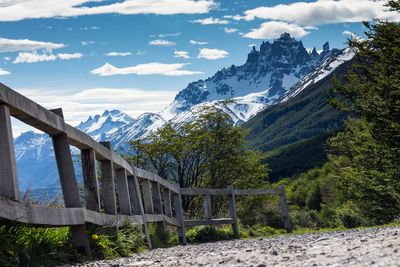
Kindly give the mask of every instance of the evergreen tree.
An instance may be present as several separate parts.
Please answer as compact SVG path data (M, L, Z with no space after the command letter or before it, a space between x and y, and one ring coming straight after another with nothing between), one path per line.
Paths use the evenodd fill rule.
M338 197L341 203L353 202L359 209L369 224L388 222L399 216L400 212L400 75L400 27L399 23L375 20L373 23L363 22L369 31L365 32L367 39L350 39L349 44L350 48L355 52L357 60L349 74L347 83L337 85L335 89L336 97L332 100L332 104L342 111L351 112L354 118L348 121L345 131L339 134L331 140L331 162L337 167L338 173L337 185L340 193ZM399 1L391 1L387 4L394 10L399 10Z

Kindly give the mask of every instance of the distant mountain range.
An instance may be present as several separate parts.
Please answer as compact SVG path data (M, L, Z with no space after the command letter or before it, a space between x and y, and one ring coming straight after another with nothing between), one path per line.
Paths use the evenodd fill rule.
M315 48L308 53L301 41L296 40L286 33L271 43L266 41L262 43L259 50L253 47L244 64L240 66L233 65L219 71L209 78L191 83L176 95L175 100L160 113L146 113L134 119L121 111L115 110L106 111L101 115L90 116L86 121L80 123L77 128L93 137L96 141L110 141L115 149L123 154L129 152L129 141L144 137L164 124L169 121L178 122L194 120L194 112L206 105L217 105L230 115L235 124L243 124L271 105L277 105L297 96L302 91L329 76L338 67L352 58L353 54L347 50L330 49L329 43L324 44L322 53L317 52ZM58 187L59 183L51 140L47 135L27 131L15 139L18 172L21 190L25 190L29 187L33 189L48 187ZM76 166L77 176L81 179L81 172L78 160ZM220 105L221 101L228 99L233 100L226 106ZM73 149L77 160L80 151Z

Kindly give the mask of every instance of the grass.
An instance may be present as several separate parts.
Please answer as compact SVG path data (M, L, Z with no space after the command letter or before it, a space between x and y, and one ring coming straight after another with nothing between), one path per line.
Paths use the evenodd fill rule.
M9 222L3 222L0 226L0 266L53 266L59 264L85 260L84 256L76 254L71 240L69 228L37 228L30 226ZM101 227L92 225L88 227L88 234L91 238L92 255L94 259L111 259L128 256L145 249L143 239L142 226L125 222L123 226L117 229L109 226Z

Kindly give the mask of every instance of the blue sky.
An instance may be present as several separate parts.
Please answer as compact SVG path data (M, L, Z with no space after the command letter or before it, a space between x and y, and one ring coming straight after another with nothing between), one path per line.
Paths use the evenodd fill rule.
M0 75L1 82L31 98L48 108L63 107L68 122L75 124L93 114L100 113L106 109L120 109L135 117L144 112L157 112L173 100L176 93L186 87L189 82L209 77L219 69L234 64L243 64L252 44L258 46L264 40L271 40L285 31L304 42L305 47L320 49L325 41L329 41L332 47L343 48L350 33L361 35L364 29L359 21L375 18L398 20L398 15L388 11L382 5L385 1L361 0L277 1L273 0L233 0L97 0L93 1L77 0L62 1L46 0L0 0ZM14 130L17 134L27 128L18 126Z

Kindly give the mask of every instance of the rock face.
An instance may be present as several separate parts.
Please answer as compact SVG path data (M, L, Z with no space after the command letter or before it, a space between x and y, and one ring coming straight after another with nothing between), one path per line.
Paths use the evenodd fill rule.
M254 46L247 57L245 64L240 66L233 65L229 68L225 68L219 71L213 76L205 80L201 80L191 83L184 89L178 93L174 101L160 114L168 120L183 112L187 111L198 104L233 98L242 98L251 94L258 93L262 93L263 98L252 103L260 103L264 105L270 105L286 92L297 82L320 65L325 60L341 52L337 49L329 50L329 43L326 43L323 50L320 55L315 49L312 53L308 53L301 41L297 41L288 34L284 33L277 39L272 42L263 42L258 51Z
M102 261L89 263L77 266L95 267L100 266L256 266L260 267L265 266L392 266L399 266L400 251L398 247L400 230L398 226L387 228L372 228L360 230L352 230L323 233L296 235L286 235L278 237L248 240L238 240L174 247L154 250L136 254L132 257L109 261Z

